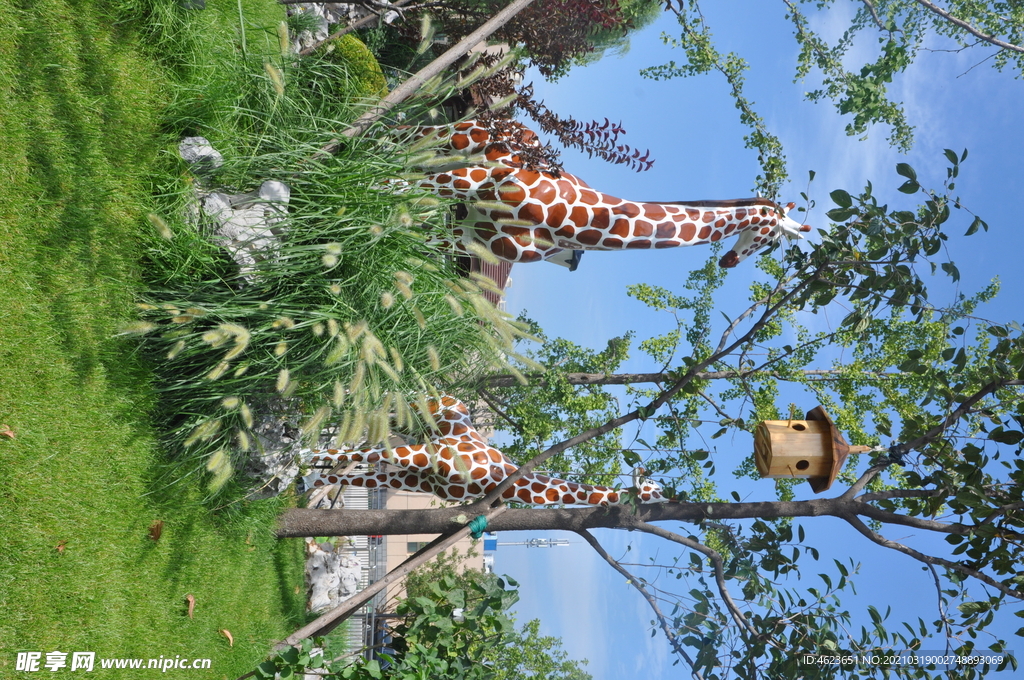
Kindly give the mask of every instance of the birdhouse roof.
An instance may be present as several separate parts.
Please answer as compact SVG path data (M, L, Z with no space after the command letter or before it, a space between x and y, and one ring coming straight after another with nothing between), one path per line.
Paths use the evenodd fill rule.
M829 489L845 463L850 451L850 447L823 407L819 405L806 413L805 419L823 421L828 423L831 437L832 451L832 463L830 472L828 476L812 477L808 479L814 493L820 493Z

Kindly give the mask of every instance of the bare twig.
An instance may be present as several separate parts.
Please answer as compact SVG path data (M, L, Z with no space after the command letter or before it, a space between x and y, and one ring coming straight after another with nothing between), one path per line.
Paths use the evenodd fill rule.
M720 594L734 620L745 633L751 636L758 636L757 631L747 620L732 598L725 581L723 560L720 554L711 548L689 538L650 524L641 522L636 525L637 529L683 545L706 556L711 560L714 570L716 582ZM774 641L769 639L768 643L781 649Z
M575 532L582 537L606 562L627 579L627 582L640 592L656 615L662 629L673 648L687 663L691 667L694 677L702 680L702 676L699 671L695 669L694 662L679 642L676 635L672 632L667 619L660 609L655 598L649 593L641 582L607 553L594 536L586 530L580 530Z
M370 14L360 19L330 35L324 39L299 52L299 56L307 56L315 51L322 45L327 42L341 37L349 33L365 26L380 18L378 14ZM300 4L308 2L310 0L278 0L283 4ZM390 7L397 8L407 4L411 0L396 0ZM331 0L318 0L321 2L328 2Z

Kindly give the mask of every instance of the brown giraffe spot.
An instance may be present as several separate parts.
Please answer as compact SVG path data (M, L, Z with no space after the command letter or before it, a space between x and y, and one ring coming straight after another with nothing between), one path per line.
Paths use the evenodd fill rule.
M392 480L391 480L390 484L393 488L400 489L403 485L400 479L394 479Z
M534 224L539 224L543 223L546 217L544 206L528 203L520 206L518 215L518 219L530 222ZM503 230L508 232L508 228Z
M533 498L529 490L525 488L520 488L516 494L517 497L521 500L528 503L532 502Z
M761 220L760 216L756 215L753 215L750 219L750 224L753 226L759 225Z
M511 205L516 205L527 199L527 193L524 188L516 184L509 183L503 185L499 193L502 202Z
M464 132L472 129L476 126L473 122L465 121L455 125L453 128L454 130Z
M736 224L730 224L724 229L724 234L727 235L731 234L736 228Z
M611 211L606 208L600 207L595 207L593 210L593 216L591 224L594 228L605 230L609 224Z
M608 500L613 503L618 501L619 497L618 493L613 491L608 494Z
M357 453L353 453L350 457L353 461L359 462L363 460L363 458L362 454Z
M365 480L365 486L369 488L375 488L377 485L377 481L374 479L369 479Z
M760 234L765 235L769 234L771 230L770 229L769 227L764 227L760 229Z
M676 247L680 245L678 241L674 239L668 239L666 240L656 241L654 245L655 249L660 249Z
M610 249L622 249L624 246L624 241L620 239L611 237L606 237L601 244L604 247Z
M504 150L499 147L493 146L489 146L485 152L485 156L488 160L493 161L497 161L503 158L507 154Z
M473 181L478 183L482 182L487 179L488 174L486 170L479 168L475 168L470 172L469 176Z
M560 499L560 494L558 490L554 488L549 488L544 494L547 500L552 502L556 502Z
M706 225L702 227L698 233L698 238L703 240L708 238L711 233L711 226Z
M501 225L500 229L504 233L515 238L524 236L528 236L532 234L531 230L525 227L509 225Z
M657 223L655 237L661 239L675 238L678 232L677 226L672 222L663 222L658 224Z
M548 181L543 181L531 189L530 196L544 205L551 205L556 199L558 192L555 183Z
M447 476L451 472L452 468L446 463L442 461L438 461L437 465L438 471L441 475Z
M438 195L445 197L450 197L454 195L454 192L450 189L446 188L442 188L438 190Z
M476 480L482 479L482 478L487 476L488 472L487 468L481 467L474 467L470 472L470 478Z
M487 464L489 461L488 457L485 452L481 451L476 451L472 456L474 463L481 464Z
M469 431L469 427L464 424L460 422L457 422L452 425L452 434L457 436L465 434Z
M565 504L571 504L575 503L575 497L571 494L564 494L562 497L561 502Z
M725 218L720 218L720 219L716 221L715 226L716 228L720 229L724 227L727 222Z
M623 200L619 198L612 196L605 196L604 204L609 206L613 206L623 202ZM583 186L588 186L581 182L579 183Z
M773 227L777 225L777 219L773 217L769 222L769 225Z
M421 490L427 493L432 493L432 487L428 481L422 480L419 486Z
M712 241L710 242L716 242L721 239L724 235L721 231L715 231L711 236L710 240Z
M466 148L471 144L468 136L464 134L456 134L451 137L452 146L456 149L461 150Z
M479 238L485 240L489 240L498 234L495 229L493 223L480 221L475 223L474 224L474 230Z
M537 493L543 492L545 488L544 484L537 481L534 481L529 488L533 491Z
M653 221L659 221L666 218L667 214L664 208L660 205L647 203L648 204L643 204L643 210L646 218Z
M557 228L562 226L568 212L566 205L561 203L557 203L548 209L548 215L545 221L547 225L553 228Z
M737 227L738 230L742 230L749 226L750 225L750 221L749 219L745 219L738 224Z
M652 246L652 242L649 240L643 239L645 240L640 240L632 241L626 244L626 248L633 249L650 249Z
M742 219L746 216L747 212L748 211L744 208L740 208L736 210L735 214L735 218L738 219Z
M588 209L582 206L578 206L573 208L569 218L570 220L576 227L583 228L588 226L590 222L590 213Z
M587 492L583 489L581 487L581 489L577 491L576 496L580 501L585 501L587 498Z
M585 245L596 245L600 240L603 233L595 229L587 229L582 231L577 235L576 240Z
M570 182L563 179L557 182L558 193L561 198L568 203L574 203L577 199L578 195L576 187Z
M518 258L518 250L511 238L506 237L497 239L490 244L490 249L500 258L512 261Z
M641 220L636 220L633 231L633 235L639 237L648 237L653 235L654 231L653 225L651 223Z
M429 464L429 460L426 454L422 453L417 453L412 456L412 466L419 468L425 468Z
M701 221L708 223L713 222L715 218L715 214L711 211L707 211L702 214Z
M477 143L482 143L488 141L489 137L489 133L481 128L475 128L471 130L470 136L473 141Z
M592 492L587 500L588 504L593 505L598 505L602 502L603 498L601 494L597 492Z
M687 208L686 211L687 215L690 220L696 221L700 218L701 214L699 210Z
M468 443L457 443L457 450L461 452L471 452L476 448L472 444Z
M544 259L541 253L534 250L527 250L520 255L519 262L535 262Z
M477 495L482 493L483 489L479 484L475 483L470 483L467 488L467 492L471 495Z
M464 179L459 178L454 180L453 185L455 189L463 190L467 190L471 188L471 183Z
M331 484L336 484L338 481L338 477L333 475L331 475L327 477L327 481Z
M589 205L597 205L600 201L598 194L592 191L581 191L579 200L583 203Z
M630 228L631 226L630 221L624 218L620 218L615 221L610 231L610 233L620 237L628 237L630 234Z
M452 497L458 498L462 498L464 494L464 490L462 487L455 485L450 485L447 490ZM438 488L443 488L442 486Z
M611 209L612 213L618 215L622 215L628 217L635 217L639 216L641 211L639 207L632 203L624 203Z
M517 170L516 176L524 186L531 186L541 179L541 175L537 172L526 170Z

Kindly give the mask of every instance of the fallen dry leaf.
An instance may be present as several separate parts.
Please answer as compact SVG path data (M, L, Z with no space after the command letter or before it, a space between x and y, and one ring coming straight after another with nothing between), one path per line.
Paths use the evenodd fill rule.
M55 548L59 554L63 554L66 545L66 541L62 540L55 546Z
M15 438L15 434L8 426L4 424L0 424L0 436L9 437L7 438L13 439Z
M154 541L158 541L162 535L162 531L164 523L162 520L155 520L149 528L149 537Z
M300 592L300 586L295 586L294 590L295 594L299 594Z
M233 637L231 633L228 629L221 629L219 632L227 638L229 642L229 646L233 647Z
M188 608L187 613L189 618L192 619L196 601L195 602L195 597L191 594L186 594L186 600L188 604Z

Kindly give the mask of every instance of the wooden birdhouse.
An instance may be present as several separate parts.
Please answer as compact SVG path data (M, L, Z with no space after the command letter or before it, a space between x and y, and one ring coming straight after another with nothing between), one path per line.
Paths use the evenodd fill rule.
M829 489L844 464L849 453L867 452L872 447L862 446L849 446L823 408L819 405L807 413L804 420L762 421L755 430L754 456L757 467L763 478L807 478L814 492L819 493Z

